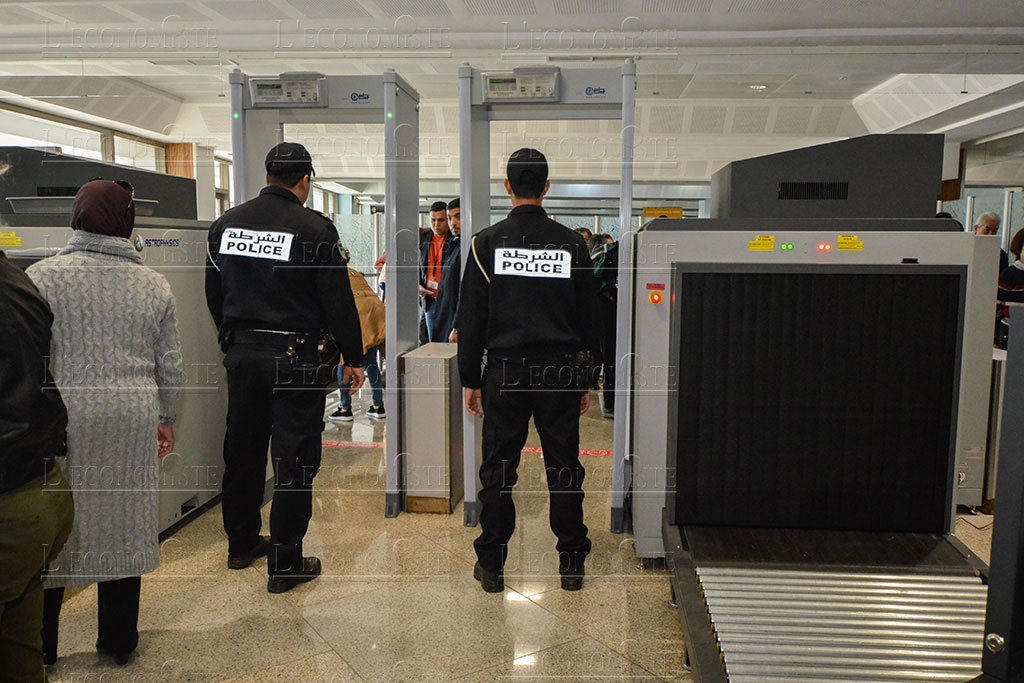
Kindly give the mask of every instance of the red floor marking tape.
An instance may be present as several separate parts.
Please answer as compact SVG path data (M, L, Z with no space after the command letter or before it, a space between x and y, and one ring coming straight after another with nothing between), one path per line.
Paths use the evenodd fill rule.
M371 449L383 447L383 442L363 442L341 441L328 441L326 440L321 442L323 447L356 448L369 448Z
M375 449L384 447L383 442L364 442L342 441L334 441L324 440L321 447L346 448L358 448ZM580 456L588 456L605 457L610 456L610 451L601 449L579 449ZM521 452L525 454L541 454L543 450L539 447L525 447Z
M601 449L580 449L579 453L582 456L590 456L605 457L610 456L610 451ZM542 447L525 447L521 452L525 454L542 454Z

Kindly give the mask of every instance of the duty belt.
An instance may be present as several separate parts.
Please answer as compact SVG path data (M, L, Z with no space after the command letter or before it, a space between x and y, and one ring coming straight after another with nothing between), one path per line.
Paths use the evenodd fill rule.
M488 360L511 365L532 365L553 364L576 365L589 364L591 361L589 352L580 352L576 353L567 353L559 354L520 356L505 354L496 355L488 353Z
M244 329L231 331L226 334L226 343L231 344L257 344L287 349L316 348L318 335L313 333L304 333L283 331Z

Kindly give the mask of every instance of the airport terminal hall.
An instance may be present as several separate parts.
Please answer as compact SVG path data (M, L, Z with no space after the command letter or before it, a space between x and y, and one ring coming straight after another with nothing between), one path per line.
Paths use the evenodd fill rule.
M1024 683L1024 0L0 0L0 683L337 682Z

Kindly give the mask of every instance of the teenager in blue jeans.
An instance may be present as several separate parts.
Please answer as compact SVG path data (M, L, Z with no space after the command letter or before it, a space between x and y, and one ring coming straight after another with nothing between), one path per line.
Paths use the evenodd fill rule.
M371 349L366 353L363 359L363 367L368 381L371 387L371 405L366 414L373 419L384 419L386 416L383 398L383 384L378 362L379 346ZM338 371L338 382L342 389L340 393L340 400L338 408L327 417L330 422L352 422L354 418L351 408L351 397L346 389L350 386L351 382L344 384L340 365Z

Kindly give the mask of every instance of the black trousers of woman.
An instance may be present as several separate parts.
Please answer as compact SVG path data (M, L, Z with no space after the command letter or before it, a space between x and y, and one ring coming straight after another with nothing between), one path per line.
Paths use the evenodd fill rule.
M96 646L99 651L125 656L136 649L139 639L137 626L140 600L141 577L135 576L121 579L99 582L97 587L98 597L98 636ZM49 588L44 591L44 608L42 633L44 662L48 664L56 662L60 613L64 595L64 588Z

